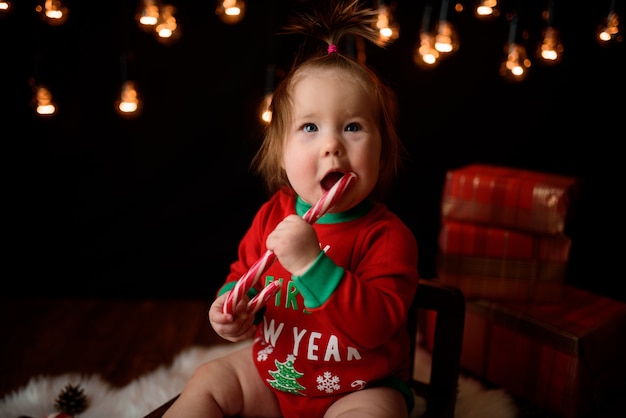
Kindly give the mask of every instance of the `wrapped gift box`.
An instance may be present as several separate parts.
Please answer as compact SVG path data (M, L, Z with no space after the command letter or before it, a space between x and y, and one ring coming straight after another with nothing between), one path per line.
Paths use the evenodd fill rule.
M437 276L443 283L455 286L462 290L466 298L481 298L516 301L548 301L558 299L565 279L571 243L571 239L564 234L540 235L471 223L443 220L439 235L439 252L437 258Z
M562 418L576 418L593 416L594 408L618 396L623 396L626 381L626 303L592 293L567 285L563 285L562 299L556 302L544 303L504 303L482 300L467 301L463 345L461 359L462 368L481 378L539 406ZM424 327L424 345L432 350L432 332L436 314L426 311Z
M442 218L490 225L542 234L550 234L563 233L578 192L577 180L572 177L513 168L474 164L447 171L442 200Z

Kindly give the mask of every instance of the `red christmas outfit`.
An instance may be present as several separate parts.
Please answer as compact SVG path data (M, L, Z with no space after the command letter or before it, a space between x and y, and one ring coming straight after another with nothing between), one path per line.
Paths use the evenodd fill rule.
M267 303L252 349L257 370L268 385L276 391L284 416L322 416L326 408L343 394L381 383L381 379L392 378L405 382L409 376L409 337L406 329L407 313L418 283L417 263L418 257L416 240L409 228L383 204L366 201L346 212L326 214L313 225L317 233L322 251L312 267L303 276L293 276L276 261L265 273L253 291L258 293L265 284L275 280L281 280L281 290ZM288 188L283 188L260 208L239 246L238 260L231 265L231 270L220 293L228 291L266 251L266 237L287 215L295 213L302 216L310 206L299 198ZM319 399L317 411L313 399Z

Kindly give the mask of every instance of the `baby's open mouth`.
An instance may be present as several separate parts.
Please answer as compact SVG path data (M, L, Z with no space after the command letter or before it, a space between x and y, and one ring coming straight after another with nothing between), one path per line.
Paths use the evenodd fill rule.
M334 171L336 172L331 172L326 175L321 181L321 185L324 190L328 190L337 182L343 177L345 173L338 171Z

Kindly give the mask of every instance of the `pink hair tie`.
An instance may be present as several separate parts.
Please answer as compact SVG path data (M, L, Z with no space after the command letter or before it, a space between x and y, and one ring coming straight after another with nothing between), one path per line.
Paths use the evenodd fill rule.
M334 44L329 44L327 50L328 54L335 53L337 52L337 46Z

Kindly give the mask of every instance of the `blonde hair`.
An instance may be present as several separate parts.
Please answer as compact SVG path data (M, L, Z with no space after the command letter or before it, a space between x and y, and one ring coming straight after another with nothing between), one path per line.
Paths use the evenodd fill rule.
M326 47L295 65L274 91L271 105L272 119L266 128L262 144L252 161L252 166L263 179L269 192L273 193L281 187L290 184L282 166L283 150L287 129L292 117L293 102L291 95L293 86L302 75L313 69L333 69L345 72L360 86L370 99L376 110L379 131L382 141L379 178L371 196L379 199L388 191L400 165L401 155L404 150L396 129L398 114L398 105L395 93L372 69L354 59L335 51L338 45L349 35L362 37L380 46L378 35L374 28L375 11L358 7L358 0L329 2L330 7L311 15L297 15L286 28L286 33L298 33L312 36L325 42Z

